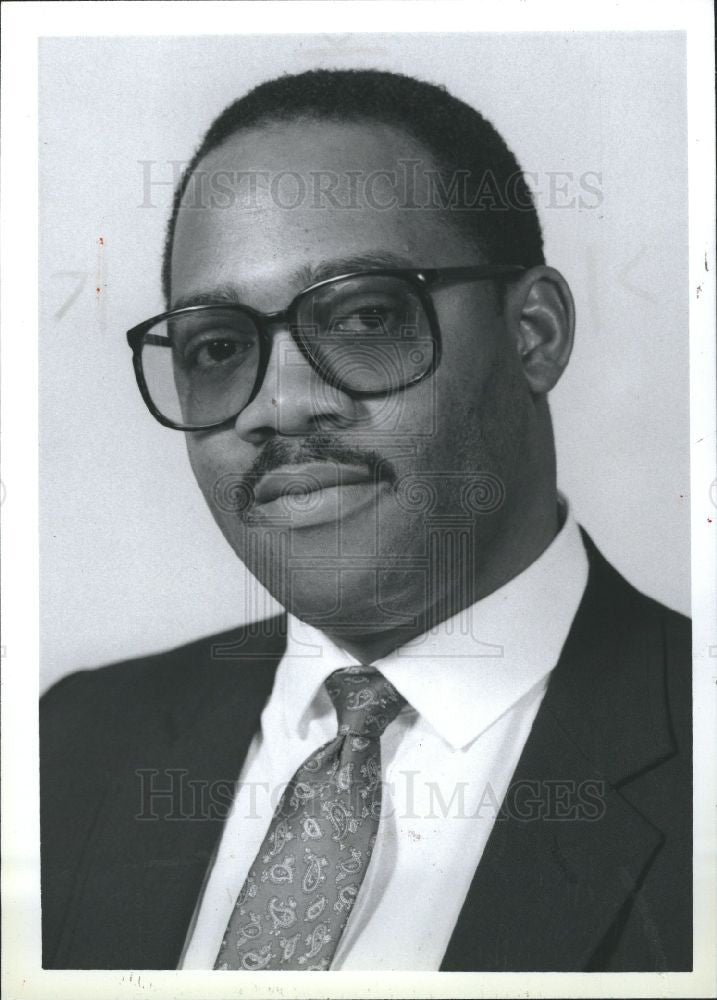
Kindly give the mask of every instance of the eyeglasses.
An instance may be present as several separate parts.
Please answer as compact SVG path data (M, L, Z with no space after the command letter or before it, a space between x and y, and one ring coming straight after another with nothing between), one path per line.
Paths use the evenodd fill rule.
M172 310L146 320L127 332L138 387L151 413L162 425L184 431L214 428L236 419L258 394L266 373L272 346L272 330L279 326L287 327L301 354L324 382L356 399L388 395L423 381L437 369L441 354L440 329L430 289L465 282L514 278L525 269L517 265L489 265L485 266L435 269L387 269L352 272L314 283L296 295L286 309L267 315L240 303L198 305Z

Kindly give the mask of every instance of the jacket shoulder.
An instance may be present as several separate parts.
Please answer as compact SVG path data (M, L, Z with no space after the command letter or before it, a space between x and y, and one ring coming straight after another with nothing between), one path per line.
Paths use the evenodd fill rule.
M602 567L598 571L604 574L606 589L610 590L618 606L611 623L624 634L630 632L635 653L641 654L651 662L654 669L664 672L665 693L676 736L691 735L692 653L692 623L690 618L640 591L622 577L618 571L601 556Z
M692 626L690 618L650 597L628 582L614 566L601 554L588 534L582 528L582 534L588 556L591 576L593 580L594 610L604 613L606 618L620 627L629 623L632 630L659 635L670 661L691 663L691 642Z
M251 667L268 660L275 662L281 657L285 643L285 616L279 616L204 637L172 649L74 672L62 678L44 693L40 700L41 738L46 745L56 733L66 747L70 732L101 728L128 732L141 721L146 720L160 712L165 713L175 705L198 698L209 688L236 674L237 667Z
M551 702L567 729L593 760L605 765L607 774L624 777L646 762L677 750L686 769L691 745L691 624L688 618L637 590L602 556L588 535L582 532L590 564L586 589L550 684Z

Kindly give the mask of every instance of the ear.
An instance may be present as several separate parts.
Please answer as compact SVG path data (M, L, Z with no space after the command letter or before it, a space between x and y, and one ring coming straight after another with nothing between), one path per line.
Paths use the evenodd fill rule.
M546 394L556 385L569 360L573 344L575 321L575 310L573 298L567 282L556 269L543 265L532 268L508 286L505 301L505 321L517 349L528 385L534 394Z

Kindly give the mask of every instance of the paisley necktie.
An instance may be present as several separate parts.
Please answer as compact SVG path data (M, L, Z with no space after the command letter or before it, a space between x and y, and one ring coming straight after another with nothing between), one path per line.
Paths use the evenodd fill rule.
M406 702L374 667L356 666L335 671L324 682L337 712L339 735L309 756L289 782L233 910L214 968L222 970L328 970L366 873L379 825L382 792L380 736Z

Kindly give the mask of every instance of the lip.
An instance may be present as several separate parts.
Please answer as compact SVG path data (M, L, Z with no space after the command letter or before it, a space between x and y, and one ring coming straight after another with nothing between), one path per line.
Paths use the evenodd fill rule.
M329 488L342 487L364 482L372 483L367 467L321 462L315 462L299 465L282 467L265 474L254 488L255 503L262 505L272 501L282 496L297 497Z
M387 484L374 478L365 466L356 466L334 463L315 462L302 465L282 467L264 475L254 488L255 501L250 513L250 520L260 523L277 518L289 522L291 527L311 526L341 520L377 500L379 490Z

